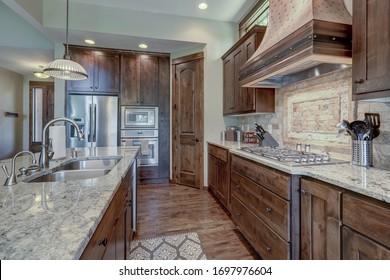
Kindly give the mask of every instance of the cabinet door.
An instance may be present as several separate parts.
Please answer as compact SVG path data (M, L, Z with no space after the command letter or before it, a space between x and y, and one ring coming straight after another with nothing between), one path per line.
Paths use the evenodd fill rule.
M159 94L159 61L158 57L147 55L141 55L140 58L140 104L143 105L158 106Z
M126 208L123 208L121 213L119 216L115 229L115 259L118 260L122 260L126 259L125 253L127 252L126 247Z
M121 105L139 105L140 101L140 95L139 97L140 89L140 71L139 73L140 65L140 60L138 55L132 54L123 54L121 58Z
M110 93L119 93L119 54L112 52L107 52L95 51L95 67L94 88L95 92Z
M208 184L211 189L214 193L216 193L218 188L218 176L217 178L218 172L217 173L218 167L218 160L214 157L209 154L208 157Z
M301 259L325 260L328 259L340 259L341 229L340 228L340 200L341 192L322 182L313 180L301 179Z
M67 91L75 91L90 92L94 91L94 55L93 51L76 48L71 48L70 50L71 60L76 62L83 66L86 71L88 75L88 79L84 80L76 81L67 81Z
M218 160L217 180L218 190L218 194L221 201L226 207L228 207L229 189L229 181L230 173L228 168L229 168L228 164L225 162Z
M390 97L390 36L385 35L390 28L390 2L379 0L363 0L353 2L353 88L354 100L376 97ZM378 30L384 30L384 32L378 32Z
M238 101L240 105L240 111L243 112L250 112L254 110L255 110L255 100L254 102L255 96L255 88L245 88L241 87L239 93L238 97ZM255 35L253 35L250 37L244 42L243 47L243 52L242 65L253 55L256 49L255 40Z
M130 200L129 200L126 207L125 219L126 219L125 225L126 227L126 253L125 258L127 259L129 256L130 255L131 243L133 239L132 219L132 204Z
M224 77L223 92L224 90L223 97L223 114L228 114L234 112L235 108L235 93L234 88L235 90L234 67L234 56L230 56L223 61L224 73L223 72Z
M232 78L233 80L234 78L234 100L235 98L234 105L234 112L241 112L245 105L241 103L244 101L242 100L247 98L243 96L244 91L243 93L241 86L239 84L239 71L241 67L245 62L245 57L244 48L242 45L238 50L234 52L233 56L234 64L234 74Z
M381 245L366 237L354 231L347 227L343 226L343 259L352 260L390 260L390 249Z

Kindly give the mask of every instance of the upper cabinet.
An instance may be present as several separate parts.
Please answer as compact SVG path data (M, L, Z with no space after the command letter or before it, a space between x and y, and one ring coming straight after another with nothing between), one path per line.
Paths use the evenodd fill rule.
M98 93L119 93L119 53L109 51L86 49L72 47L70 49L71 59L84 67L88 75L88 79L79 81L67 81L67 90L70 91L93 92Z
M242 88L239 84L239 71L241 67L253 54L259 45L264 35L266 28L261 26L255 26L222 56L223 64L223 115L241 114L259 112L274 112L275 104L274 89L250 88Z
M390 29L390 5L389 1L375 0L361 0L359 1L353 1L353 75L352 84L353 82L353 100L358 100L378 98L390 97L390 38L387 34Z
M142 54L132 54L122 54L121 65L121 105L134 105L157 106L159 101L159 57L157 56Z

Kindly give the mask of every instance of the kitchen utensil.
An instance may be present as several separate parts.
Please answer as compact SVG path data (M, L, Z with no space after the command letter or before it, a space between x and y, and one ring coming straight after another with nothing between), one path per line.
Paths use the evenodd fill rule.
M359 140L363 140L363 138L364 134L368 131L368 127L366 122L365 121L357 120L350 123L351 131L353 131L356 135L358 139Z
M339 123L335 126L340 129L339 130L338 132L339 134L343 131L340 130L344 130L345 131L351 136L352 140L357 140L357 135L351 129L350 123L346 120L343 119L342 122Z
M368 124L372 127L373 127L370 138L371 140L379 135L380 131L379 129L380 125L380 114L376 113L365 113L365 119Z

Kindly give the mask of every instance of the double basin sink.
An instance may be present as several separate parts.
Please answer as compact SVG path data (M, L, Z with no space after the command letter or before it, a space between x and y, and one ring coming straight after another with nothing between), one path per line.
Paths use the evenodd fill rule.
M103 176L107 174L114 168L121 158L105 158L103 159L84 159L76 160L62 164L48 171L50 172L37 177L35 176L29 178L24 181L29 183L44 182L60 182L74 180L90 179L99 177Z

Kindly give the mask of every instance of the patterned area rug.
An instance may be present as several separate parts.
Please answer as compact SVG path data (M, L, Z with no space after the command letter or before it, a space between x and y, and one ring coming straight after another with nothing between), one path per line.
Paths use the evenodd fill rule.
M204 253L198 236L196 232L188 232L190 233L179 234L146 239L134 240L131 245L131 250L129 259L134 260L206 260L206 257Z

